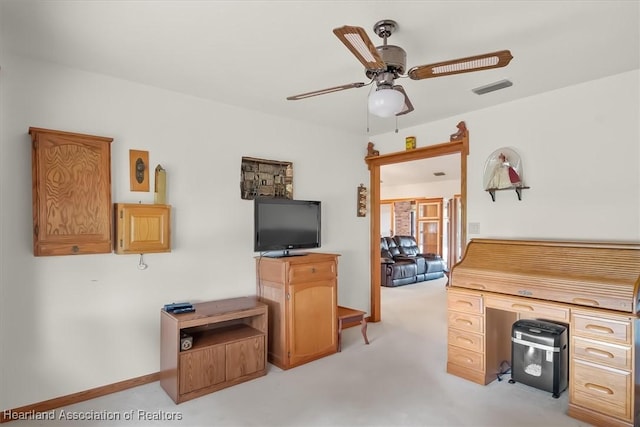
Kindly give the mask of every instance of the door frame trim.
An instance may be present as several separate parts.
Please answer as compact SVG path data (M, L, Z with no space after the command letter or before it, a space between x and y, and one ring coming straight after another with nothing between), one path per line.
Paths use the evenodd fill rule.
M370 272L371 284L370 321L377 322L381 320L381 302L380 245L380 167L386 165L442 156L459 153L460 157L461 176L460 174L462 212L461 219L461 239L463 243L463 252L466 245L467 223L466 201L467 197L467 159L469 152L469 133L463 121L458 124L458 129L465 130L451 136L451 141L404 151L364 157L370 172L370 192L371 210L370 233Z

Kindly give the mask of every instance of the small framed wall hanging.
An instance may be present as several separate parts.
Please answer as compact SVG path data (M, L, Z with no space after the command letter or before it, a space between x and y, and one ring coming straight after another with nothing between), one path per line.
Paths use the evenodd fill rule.
M149 191L149 155L148 151L136 150L129 150L130 172L130 191L147 192Z
M357 189L357 217L365 217L367 210L367 189L364 184L360 184Z

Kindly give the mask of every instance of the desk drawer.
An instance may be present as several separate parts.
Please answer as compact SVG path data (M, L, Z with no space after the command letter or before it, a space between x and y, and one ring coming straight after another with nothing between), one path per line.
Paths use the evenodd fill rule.
M604 368L574 359L570 369L573 373L573 382L570 386L570 399L571 403L603 413L628 420L631 418L631 404L632 378L631 373L617 370Z
M617 320L599 317L595 317L579 314L574 314L572 324L572 333L576 336L590 337L600 340L605 340L625 344L631 344L631 320L623 318Z
M449 327L460 329L467 331L478 333L484 333L483 317L481 315L477 315L459 312L449 311L448 314L448 323Z
M631 347L605 343L598 341L573 336L573 346L571 352L573 357L616 368L630 370L632 365L631 354Z
M482 303L482 297L479 295L472 295L449 291L447 294L447 299L448 309L451 310L462 311L472 313L482 314L483 310Z
M474 351L479 352L484 352L484 337L481 335L470 333L463 331L451 328L449 328L448 333L448 344Z
M479 353L450 345L448 347L448 363L454 364L466 368L472 369L478 371L484 371L484 357L483 353Z
M310 281L329 280L336 278L336 266L334 262L329 261L327 262L321 262L310 264L300 264L291 266L289 272L289 284L312 282Z
M544 319L556 320L569 323L569 317L570 311L568 307L543 303L522 297L509 298L493 296L485 296L485 303L486 307L491 308L514 312L523 313L524 317L528 318L532 317Z

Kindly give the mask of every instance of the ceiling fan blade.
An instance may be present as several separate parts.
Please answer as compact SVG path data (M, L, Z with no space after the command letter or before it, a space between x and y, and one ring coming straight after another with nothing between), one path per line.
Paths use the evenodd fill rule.
M348 26L344 26L339 28L335 28L332 32L337 36L368 70L383 70L387 67L379 54L375 46L367 35L364 29L360 27Z
M319 90L300 94L287 97L286 100L298 100L319 95L340 91L353 88L357 88L361 87L366 84L361 82L355 82L357 83L352 83L334 87Z
M405 99L404 105L401 111L395 115L398 116L403 115L408 113L414 110L414 108L406 93L404 89L401 85L395 85L394 84L393 89L398 91L402 93L404 96L404 101Z
M408 72L410 78L416 80L477 71L494 68L499 68L508 65L513 57L508 49L491 53L452 60L431 64L412 67Z

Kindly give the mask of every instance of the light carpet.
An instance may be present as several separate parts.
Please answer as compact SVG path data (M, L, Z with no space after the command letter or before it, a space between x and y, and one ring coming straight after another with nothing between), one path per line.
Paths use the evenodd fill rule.
M56 419L44 421L16 421L9 423L9 427L38 426L293 426L433 426L522 427L589 426L567 416L567 390L556 400L550 393L520 384L508 384L508 376L487 386L481 386L446 373L446 355L447 327L445 278L396 288L382 288L382 321L368 325L369 345L365 345L358 327L343 330L343 352L285 371L270 365L266 376L177 405L164 392L158 382L138 387L56 410ZM59 415L63 410L72 415L99 413L113 414L121 420L110 421L64 420Z

